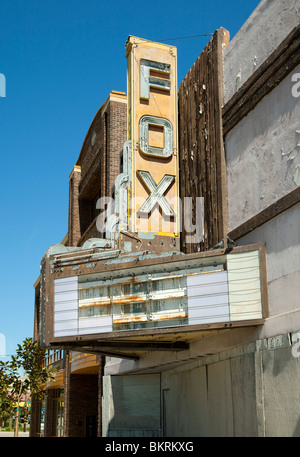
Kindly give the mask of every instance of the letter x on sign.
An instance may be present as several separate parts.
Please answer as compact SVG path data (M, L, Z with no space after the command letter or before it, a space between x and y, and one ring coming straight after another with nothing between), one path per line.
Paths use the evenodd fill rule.
M157 185L152 176L148 171L144 171L138 170L138 173L145 184L151 193L142 205L139 210L140 212L148 214L153 208L156 203L161 207L163 212L168 216L175 216L174 212L170 205L164 196L164 194L173 182L176 176L167 174L163 176L163 177Z

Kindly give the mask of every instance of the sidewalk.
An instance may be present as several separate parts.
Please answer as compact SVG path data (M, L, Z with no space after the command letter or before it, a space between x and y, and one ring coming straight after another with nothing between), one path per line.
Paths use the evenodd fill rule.
M14 437L14 431L7 432L5 431L0 431L0 438L5 437ZM18 436L19 437L29 437L29 431L25 432L19 431Z

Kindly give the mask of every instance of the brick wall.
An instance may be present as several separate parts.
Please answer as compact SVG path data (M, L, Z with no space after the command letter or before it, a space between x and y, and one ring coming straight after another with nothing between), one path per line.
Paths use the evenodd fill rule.
M81 235L80 223L79 212L79 185L81 177L81 167L74 167L69 179L69 207L68 230L68 246L76 246L79 239Z
M123 147L125 141L127 137L127 117L126 115L127 105L123 103L112 101L110 104L110 113L109 136L109 144L108 167L109 172L108 176L107 189L108 195L111 196L113 188L114 182L116 178L120 172L120 157Z
M59 396L59 389L48 389L47 394L45 398L45 405L44 428L44 436L47 437L51 437L55 436L55 426L56 418L55 405L55 401Z
M93 210L95 202L100 197L112 197L114 181L120 172L120 158L124 143L127 138L127 106L125 94L116 92L112 92L105 103L99 109L88 131L75 167L70 177L69 204L69 245L74 246L81 245L88 238L90 234L94 237L101 237L101 233L95 233L95 224L92 223L96 217L95 211Z
M68 403L68 410L67 433L67 437L84 437L88 436L87 427L87 418L94 418L96 422L95 433L97 430L98 402L98 375L71 374L69 382Z

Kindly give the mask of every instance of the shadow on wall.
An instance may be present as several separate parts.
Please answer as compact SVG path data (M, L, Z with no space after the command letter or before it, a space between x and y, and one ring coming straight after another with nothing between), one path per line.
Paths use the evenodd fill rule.
M111 376L111 394L112 402L110 410L113 417L109 420L108 433L109 437L115 436L118 437L139 436L151 437L160 436L161 431L160 420L160 374L153 374L149 375L121 376Z
M299 420L293 434L293 437L300 437L300 418L299 416Z

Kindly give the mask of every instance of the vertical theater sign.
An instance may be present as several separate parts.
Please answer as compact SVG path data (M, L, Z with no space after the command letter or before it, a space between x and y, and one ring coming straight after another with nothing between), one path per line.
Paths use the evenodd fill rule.
M41 262L41 343L47 347L67 345L68 347L124 357L137 357L150 351L161 349L179 350L187 348L190 341L215 329L262 324L267 312L265 265L265 251L263 245L236 247L230 252L220 249L185 255L177 249L180 236L180 213L178 177L177 76L176 48L130 36L127 41L128 117L128 137L123 149L123 171L117 178L115 184L115 210L107 220L106 238L92 239L80 247L50 246Z
M131 141L132 153L132 179L131 198L132 202L131 227L132 232L145 232L166 235L179 236L178 201L178 151L177 112L177 53L175 47L151 42L134 37L129 37L127 44L128 73L128 136Z

